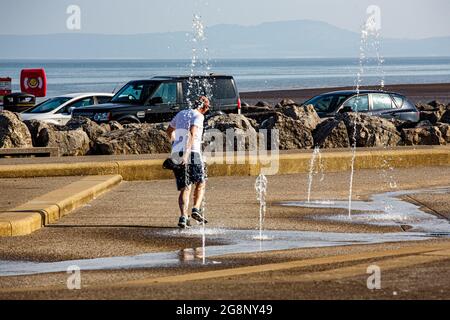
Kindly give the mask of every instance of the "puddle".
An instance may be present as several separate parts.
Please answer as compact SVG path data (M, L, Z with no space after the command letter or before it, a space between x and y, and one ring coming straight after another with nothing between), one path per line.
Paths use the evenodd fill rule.
M383 226L396 226L407 225L412 228L410 231L441 234L445 235L450 234L450 221L446 219L424 212L419 206L404 200L399 197L416 194L445 194L450 193L450 188L427 189L404 191L400 191L378 194L371 196L369 201L352 201L352 211L361 211L361 213L353 213L351 220L347 214L339 215L325 215L311 217L316 220L322 220L338 222L356 223ZM344 201L330 201L294 202L285 202L279 204L285 206L316 208L333 208L348 209L348 200Z
M229 254L241 254L293 249L374 244L393 242L416 241L428 240L433 238L450 236L450 224L448 220L439 218L421 211L419 207L398 198L406 195L420 193L449 193L450 187L441 189L404 191L373 195L369 202L357 201L353 202L354 210L371 212L355 214L350 222L381 225L411 225L413 231L381 234L365 233L338 233L291 231L276 231L266 230L261 239L259 230L233 230L221 228L210 228L206 229L209 240L222 245L212 245L205 248L186 249L179 251L151 253L129 256L42 263L14 261L0 261L0 277L62 272L66 272L69 266L76 266L83 270L109 270L140 269L162 267L196 266L201 267L205 261L206 265L219 264L214 258ZM197 238L202 235L202 229L198 227L186 230L174 230L162 229L149 231L149 238L155 234L159 236L169 238L174 237ZM285 202L280 205L321 208L348 208L348 201L319 201L310 203L302 202ZM345 215L321 215L313 218L343 222L349 222L349 217ZM208 256L203 257L205 251Z
M331 233L292 231L265 231L264 237L271 241L257 241L253 239L259 236L259 230L231 230L221 229L219 233L211 233L210 239L228 243L224 245L206 247L207 256L206 264L217 264L214 258L228 254L236 254L264 252L276 250L354 245L359 244L371 244L391 242L414 241L426 240L432 237L424 233L365 234ZM202 248L196 248L170 252L152 253L130 256L77 260L45 263L10 261L0 261L0 276L15 276L45 273L66 272L69 266L77 266L82 270L101 270L134 269L162 267L171 267L195 265L202 267ZM191 237L196 236L196 232L182 232L160 230L158 235L173 236L175 232L178 236Z

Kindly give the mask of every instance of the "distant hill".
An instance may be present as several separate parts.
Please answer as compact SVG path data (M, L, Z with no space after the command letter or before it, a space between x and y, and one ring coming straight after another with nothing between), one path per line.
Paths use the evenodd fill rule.
M271 22L253 26L225 25L218 25L207 28L206 32L211 58L284 58L307 57L354 57L359 55L359 34L322 22L306 20L297 21ZM0 35L0 59L25 59L29 58L46 59L103 59L110 58L115 59L124 58L159 59L182 59L189 58L191 54L191 45L185 31L168 33L141 34L135 35L107 35L74 33L27 36ZM382 55L387 56L450 56L450 37L416 40L394 39L382 39Z

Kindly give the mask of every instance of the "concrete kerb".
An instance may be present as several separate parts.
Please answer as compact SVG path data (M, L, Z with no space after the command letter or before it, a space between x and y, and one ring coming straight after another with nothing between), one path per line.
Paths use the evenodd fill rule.
M0 237L11 236L18 236L27 235L51 223L58 221L59 219L73 210L80 207L104 193L122 181L121 175L106 175L104 176L88 176L57 190L51 192L39 197L9 211L0 213Z
M422 149L414 150L409 149L401 150L377 150L371 151L365 150L361 151L357 151L355 161L355 169L380 169L389 167L400 168L420 167L429 166L446 166L450 165L450 148L445 147L420 150ZM286 174L304 173L309 172L309 168L311 159L311 155L305 154L282 154L280 157L280 165L279 174ZM351 169L351 164L352 154L348 152L338 151L336 152L327 152L322 154L322 165L325 172L334 172L347 171Z
M53 163L31 164L9 165L0 165L0 178L21 178L44 177L71 176L110 175L118 174L118 162L81 162L77 163Z
M147 160L118 160L91 162L67 163L57 163L6 165L0 166L0 178L54 177L59 176L121 175L125 181L173 179L173 173L162 168L163 159L149 159ZM380 169L388 167L401 168L431 166L450 166L450 150L448 146L438 147L412 149L410 148L380 149L372 150L368 149L358 150L356 154L355 169ZM217 156L208 159L208 176L212 177L223 176L257 176L270 160L270 156L263 156L254 158L246 157L234 157L234 163L229 163L225 157ZM293 174L309 172L311 157L311 152L285 153L277 154L273 160L277 166L277 174ZM348 150L327 151L322 154L322 165L325 172L350 171L352 155Z

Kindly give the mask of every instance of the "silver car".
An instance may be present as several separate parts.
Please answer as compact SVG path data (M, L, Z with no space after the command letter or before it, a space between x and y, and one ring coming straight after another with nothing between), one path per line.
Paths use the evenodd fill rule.
M316 111L321 118L332 117L340 113L353 112L359 112L390 119L397 119L405 121L420 122L420 114L415 105L404 96L400 94L391 92L368 90L354 91L356 90L349 90L347 91L339 91L322 94L311 99L304 103L304 105L313 105Z
M64 125L71 119L73 110L77 108L106 103L110 101L114 94L106 93L74 93L51 98L35 106L35 107L20 114L23 121L28 120L39 120L47 123L59 125Z

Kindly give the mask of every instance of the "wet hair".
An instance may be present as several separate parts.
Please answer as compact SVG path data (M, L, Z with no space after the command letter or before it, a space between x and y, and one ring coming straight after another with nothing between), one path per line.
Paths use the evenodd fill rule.
M193 109L199 109L203 108L204 104L205 103L201 100L200 99L196 100L193 104Z

